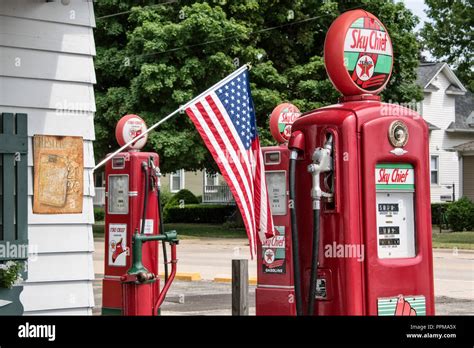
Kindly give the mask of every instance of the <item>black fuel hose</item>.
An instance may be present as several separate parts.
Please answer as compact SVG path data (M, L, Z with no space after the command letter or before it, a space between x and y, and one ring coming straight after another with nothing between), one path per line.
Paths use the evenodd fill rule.
M313 204L317 204L316 205L313 211L313 232L312 255L311 271L310 280L310 288L308 304L308 315L314 315L315 300L317 287L317 273L319 253L320 225L320 201L313 201Z
M289 174L289 183L290 213L291 224L292 242L293 269L294 279L295 298L296 310L296 315L299 316L303 315L302 308L301 279L299 256L298 231L296 216L296 184L295 180L297 151L293 149L290 155Z
M161 190L159 186L158 187L157 193L158 203L158 207L159 229L159 233L163 235L165 231L164 230L164 225L162 213L161 194ZM165 242L162 242L162 249L164 266L165 278L165 285L168 281L169 276L168 269L168 258L166 244Z
M142 162L142 169L144 172L145 179L144 182L144 190L143 199L144 197L143 204L142 219L141 230L141 234L144 234L145 230L146 216L148 201L149 180L148 166L146 162Z

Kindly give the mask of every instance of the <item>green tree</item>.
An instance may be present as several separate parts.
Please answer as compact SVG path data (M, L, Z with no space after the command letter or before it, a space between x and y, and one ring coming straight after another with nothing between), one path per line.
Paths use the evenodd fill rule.
M474 55L474 2L471 0L447 0L443 1L433 0L424 0L428 7L426 12L431 21L425 23L421 31L421 36L425 47L435 58L445 61L455 69L456 74L469 90L474 93L473 65Z
M127 113L137 113L151 125L227 75L239 65L251 63L250 79L261 143L265 145L273 143L268 130L268 116L276 105L285 101L292 102L304 111L337 102L339 95L328 79L322 58L325 35L332 21L341 13L356 7L366 9L378 16L387 27L393 42L395 59L392 78L382 96L384 100L403 102L421 99L421 90L415 85L419 47L413 31L417 23L416 17L400 3L384 0L345 1L341 4L327 0L214 0L200 2L184 0L177 3L156 6L155 1L102 0L96 4L97 27L95 36L97 47L96 71L98 83L96 89L97 106L95 151L98 159L117 147L114 138L114 128L119 118ZM192 170L205 168L216 169L214 162L187 116L178 115L149 136L148 148L160 153L163 172L169 172L181 168Z

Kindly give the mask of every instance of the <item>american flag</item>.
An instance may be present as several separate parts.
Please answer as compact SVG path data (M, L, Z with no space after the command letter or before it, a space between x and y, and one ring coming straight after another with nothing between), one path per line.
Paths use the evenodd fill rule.
M193 122L217 164L233 195L237 205L242 215L250 243L252 256L256 249L256 235L258 234L261 242L275 235L273 222L267 192L263 159L256 126L256 117L250 90L247 66L243 66L227 77L186 105L184 109Z

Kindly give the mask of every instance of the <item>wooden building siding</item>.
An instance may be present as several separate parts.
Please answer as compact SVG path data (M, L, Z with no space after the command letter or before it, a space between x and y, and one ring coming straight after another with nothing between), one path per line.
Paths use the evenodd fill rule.
M94 186L92 171L94 164L93 141L95 137L93 120L95 109L93 85L96 81L93 63L95 52L93 29L95 25L92 1L71 1L69 5L63 5L60 1L52 2L29 0L1 0L0 5L0 108L1 112L28 113L28 213L30 254L29 261L29 276L20 298L26 314L39 315L91 315L94 304L93 287L94 276L93 261L94 242L92 232L92 226L94 222L93 207ZM84 140L84 197L82 214L41 215L32 213L33 187L33 158L32 137L36 134L68 136L81 136Z
M94 112L83 112L79 113L72 111L61 111L24 107L21 109L27 112L28 120L28 136L32 137L36 134L43 134L47 132L58 135L83 136L84 140L84 144L85 151L93 148L91 140L95 140L95 135L94 128L89 126L93 124ZM13 107L2 106L2 110L5 112L14 113L17 108ZM68 123L62 122L66 116L68 119ZM29 158L33 159L31 153Z

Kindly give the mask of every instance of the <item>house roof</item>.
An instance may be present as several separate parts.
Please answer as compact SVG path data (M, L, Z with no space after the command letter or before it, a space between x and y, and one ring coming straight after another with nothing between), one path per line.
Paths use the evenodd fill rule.
M437 62L439 63L420 63L420 64L417 71L417 84L421 86L422 88L426 88L435 75L439 72L445 63L441 62Z
M440 128L434 125L429 122L428 123L425 119L425 121L428 126L430 131L433 130L440 130Z
M433 84L433 82L438 74L442 71L451 84L446 88L445 93L455 96L455 121L450 124L446 130L449 132L474 132L474 115L472 115L474 102L473 94L467 91L463 84L458 79L446 62L433 62L431 63L420 63L417 72L417 83L423 88L424 92L436 92L440 88ZM438 130L441 129L427 122L430 130Z
M448 126L447 131L454 132L474 132L474 96L471 92L467 92L463 95L455 95L455 121Z
M474 151L474 141L470 141L453 147L453 149L461 152L466 151Z
M433 89L438 90L437 86L431 85L436 76L442 71L443 71L451 84L447 89L448 92L455 93L462 93L466 92L466 89L459 79L456 76L447 63L443 62L433 62L429 63L420 63L417 72L417 84L425 90L430 93Z

